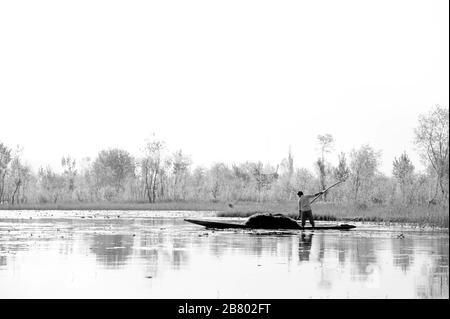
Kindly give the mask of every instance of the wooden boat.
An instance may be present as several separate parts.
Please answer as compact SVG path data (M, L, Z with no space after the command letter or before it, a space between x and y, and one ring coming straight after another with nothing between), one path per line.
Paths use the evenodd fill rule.
M256 228L247 226L246 224L227 223L203 220L189 219L183 219L186 221L195 224L203 226L207 228L220 229L273 229L275 228L264 227L265 228L260 227ZM327 225L312 227L301 227L301 225L297 224L298 227L286 228L282 229L295 229L304 230L308 229L321 230L349 230L354 228L357 226L345 224L335 225ZM281 228L276 228L278 230Z

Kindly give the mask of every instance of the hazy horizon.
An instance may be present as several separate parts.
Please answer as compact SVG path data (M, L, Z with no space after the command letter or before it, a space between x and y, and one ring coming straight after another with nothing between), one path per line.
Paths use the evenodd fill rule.
M286 158L291 145L295 166L312 169L318 156L316 135L330 133L335 139L335 152L329 155L329 161L336 164L338 152L348 153L366 143L382 153L381 172L391 176L392 161L406 150L417 169L424 169L412 142L419 115L426 113L436 104L449 108L448 1L379 1L375 3L356 1L232 1L204 1L150 1L79 1L75 2L47 1L0 2L0 141L10 147L22 146L24 158L34 169L47 164L59 170L61 157L67 155L80 159L88 156L92 158L102 149L117 147L136 155L153 132L173 151L181 149L192 158L194 165L209 165L215 162L238 163L250 160L276 165Z

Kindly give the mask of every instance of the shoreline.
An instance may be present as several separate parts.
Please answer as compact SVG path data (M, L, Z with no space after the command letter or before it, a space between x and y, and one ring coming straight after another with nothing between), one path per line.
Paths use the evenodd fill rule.
M17 210L62 211L89 211L96 210L107 211L114 210L137 211L208 211L215 212L218 217L247 217L256 213L281 213L293 218L297 217L295 200L287 202L242 202L231 205L221 202L169 202L145 203L127 203L111 202L89 203L31 204L10 205L0 206L0 212ZM407 224L436 227L449 229L449 218L448 207L413 207L391 206L374 206L363 209L358 208L352 205L319 202L313 206L314 219L321 221L365 222Z

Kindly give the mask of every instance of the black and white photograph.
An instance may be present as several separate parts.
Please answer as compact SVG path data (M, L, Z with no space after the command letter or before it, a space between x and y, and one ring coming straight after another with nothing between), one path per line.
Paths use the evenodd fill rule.
M214 313L271 315L277 300L388 300L449 299L449 0L76 0L0 0L0 300L99 300L178 300L167 313L213 317ZM221 306L208 306L207 299Z

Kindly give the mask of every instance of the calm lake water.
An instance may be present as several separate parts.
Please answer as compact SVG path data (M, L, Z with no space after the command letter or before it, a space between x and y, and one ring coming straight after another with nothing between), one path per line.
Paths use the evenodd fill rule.
M214 213L184 212L151 212L95 211L86 212L32 211L0 211L0 298L307 298L449 298L449 235L447 231L426 231L409 228L356 224L359 228L349 231L248 231L242 230L214 231L182 221L186 217L212 218ZM227 221L242 221L245 219L221 218Z

